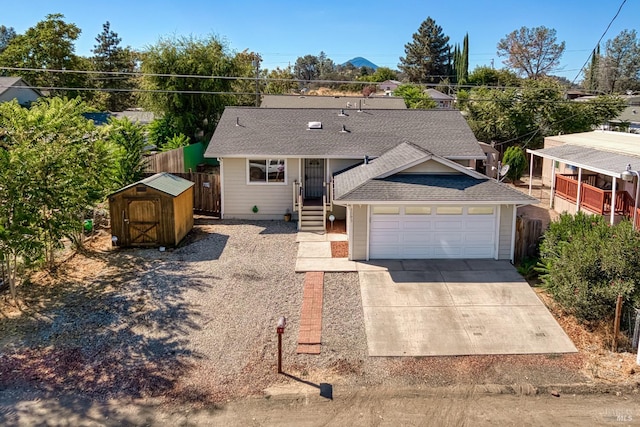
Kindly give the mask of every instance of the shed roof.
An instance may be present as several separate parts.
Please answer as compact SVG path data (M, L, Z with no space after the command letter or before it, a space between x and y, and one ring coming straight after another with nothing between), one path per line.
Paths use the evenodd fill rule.
M311 157L322 158L361 158L365 156L377 157L404 142L410 142L438 156L453 159L481 159L486 158L464 118L457 110L382 110L344 111L345 115L340 115L340 109L296 109L227 107L223 114L207 149L205 157L277 156L281 158ZM322 122L321 129L308 129L309 122Z
M116 194L138 185L143 184L149 187L175 197L181 194L195 184L190 181L166 172L161 172L129 185L122 188L111 194Z

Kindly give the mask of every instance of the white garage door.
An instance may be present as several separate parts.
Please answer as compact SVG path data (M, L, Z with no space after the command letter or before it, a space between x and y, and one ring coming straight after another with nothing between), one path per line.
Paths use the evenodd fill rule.
M496 206L372 206L370 228L370 259L399 259L464 258L494 258L496 237Z

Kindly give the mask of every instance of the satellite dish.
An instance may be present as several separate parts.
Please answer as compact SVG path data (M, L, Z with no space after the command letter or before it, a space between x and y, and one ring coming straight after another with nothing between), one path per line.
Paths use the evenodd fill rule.
M510 167L510 165L506 164L502 165L502 163L498 161L498 165L497 168L493 168L498 171L498 173L496 177L496 180L501 183L508 172Z
M506 164L502 166L500 170L500 177L504 177L508 172L510 168L510 165Z

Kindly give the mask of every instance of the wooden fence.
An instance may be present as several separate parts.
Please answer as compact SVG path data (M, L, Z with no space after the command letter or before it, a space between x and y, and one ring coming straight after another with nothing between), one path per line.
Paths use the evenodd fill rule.
M540 238L543 234L542 221L538 219L532 219L517 217L516 224L516 235L515 242L514 263L520 263L523 259L537 256Z
M194 204L193 211L203 213L219 216L221 212L221 203L220 178L218 174L192 172L170 172L171 174L188 180L194 182ZM153 175L153 173L146 172L145 176Z
M151 173L165 172L174 173L182 173L185 171L184 162L184 155L183 148L182 147L168 151L157 153L146 157L146 172Z

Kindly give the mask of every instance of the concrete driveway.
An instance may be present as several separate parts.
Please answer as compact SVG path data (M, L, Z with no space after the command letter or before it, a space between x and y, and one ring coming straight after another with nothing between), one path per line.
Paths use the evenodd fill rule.
M567 353L578 351L528 284L509 262L490 260L415 260L406 261L372 262L369 270L360 270L359 275L369 355L374 356L431 356L454 355Z

